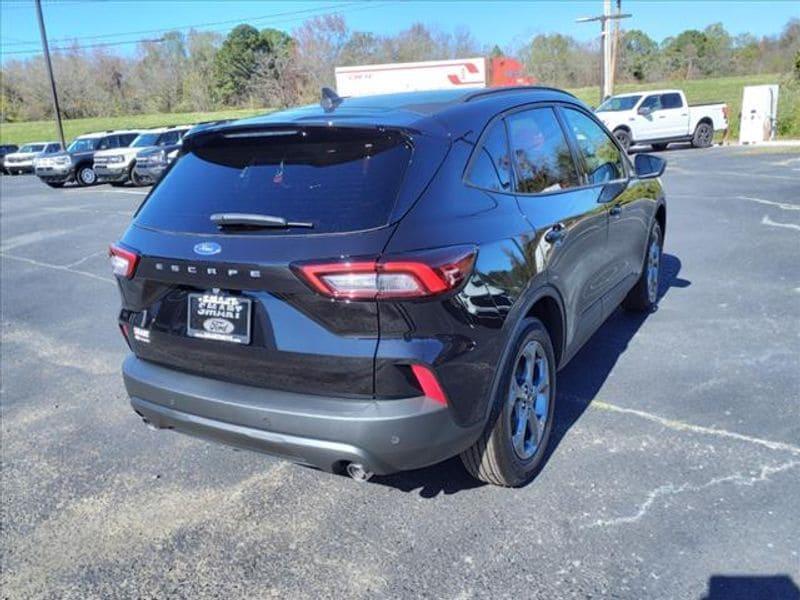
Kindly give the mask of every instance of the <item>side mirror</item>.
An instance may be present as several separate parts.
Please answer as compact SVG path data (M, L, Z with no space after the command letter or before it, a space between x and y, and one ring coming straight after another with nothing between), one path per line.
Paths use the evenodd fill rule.
M648 179L660 177L664 173L666 166L666 160L650 154L637 154L634 160L634 166L637 179Z
M648 106L642 106L637 111L639 115L644 116L648 116L652 113L652 109Z

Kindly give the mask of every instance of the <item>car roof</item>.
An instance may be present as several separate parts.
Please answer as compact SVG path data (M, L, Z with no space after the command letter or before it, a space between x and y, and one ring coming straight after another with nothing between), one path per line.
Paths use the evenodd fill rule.
M620 94L616 94L612 97L620 97L642 96L658 94L675 93L681 93L681 90L677 89L659 89L657 90L652 90L629 92Z
M104 137L109 135L130 134L139 134L143 132L140 130L108 130L110 131L93 132L79 135L73 139L91 139L100 137Z
M517 106L536 102L561 101L586 106L570 94L558 89L539 86L521 86L515 87L421 91L369 96L343 98L335 109L327 112L319 103L223 123L213 123L206 126L199 126L186 136L193 138L219 131L256 129L290 124L297 125L310 125L380 127L401 128L433 135L451 136L459 135L480 125L481 129L495 114Z

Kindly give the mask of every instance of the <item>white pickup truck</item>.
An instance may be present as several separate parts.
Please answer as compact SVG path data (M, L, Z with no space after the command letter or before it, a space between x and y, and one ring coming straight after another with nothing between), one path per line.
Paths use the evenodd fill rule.
M670 142L691 142L693 146L702 148L711 146L713 142L714 132L728 129L728 106L723 103L689 105L682 90L658 90L616 95L605 100L595 111L598 116L626 150L634 144L650 144L654 150L663 150Z

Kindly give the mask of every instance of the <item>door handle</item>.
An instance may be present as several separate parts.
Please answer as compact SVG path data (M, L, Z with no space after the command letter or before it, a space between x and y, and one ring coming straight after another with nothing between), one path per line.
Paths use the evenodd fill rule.
M622 211L620 205L618 204L614 204L616 205L611 206L609 210L609 214L612 216L620 216Z
M555 243L561 241L565 235L566 231L562 223L557 223L551 227L545 235L545 240L550 243Z

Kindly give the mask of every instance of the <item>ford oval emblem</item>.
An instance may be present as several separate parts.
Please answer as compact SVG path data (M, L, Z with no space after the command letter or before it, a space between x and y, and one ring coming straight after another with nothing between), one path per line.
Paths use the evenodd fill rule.
M203 328L207 331L212 333L231 334L235 328L234 324L225 319L213 317L215 318L204 319L203 324Z
M222 248L221 245L215 242L203 242L195 245L193 249L195 253L201 255L206 256L215 255L221 252Z

